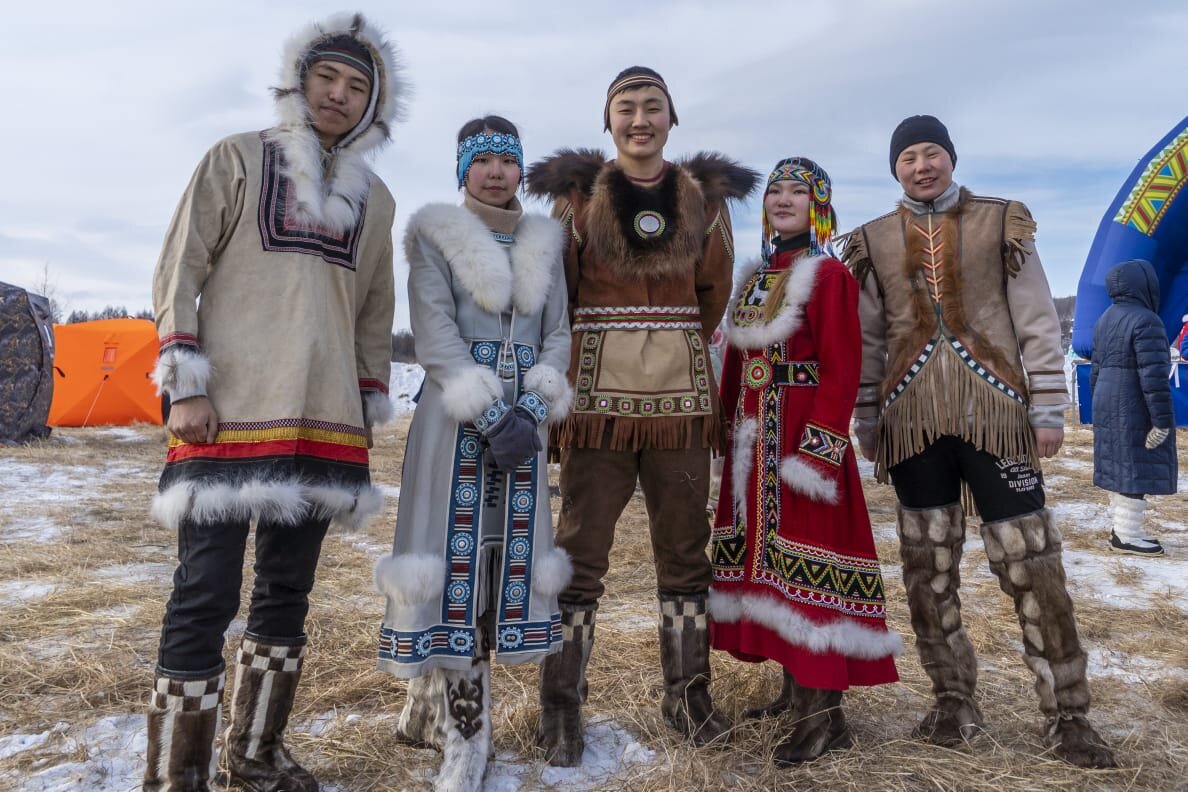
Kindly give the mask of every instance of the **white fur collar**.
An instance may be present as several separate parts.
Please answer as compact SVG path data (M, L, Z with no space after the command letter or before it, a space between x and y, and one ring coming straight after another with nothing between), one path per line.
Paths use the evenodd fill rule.
M426 238L442 253L459 283L482 309L493 313L509 311L512 306L523 314L535 314L543 308L553 281L560 274L563 233L559 223L544 216L524 213L515 231L515 241L507 251L494 238L485 224L464 207L447 204L430 204L421 208L410 218L405 238L406 255L411 258L415 253L414 236L419 234Z
M275 89L278 124L266 133L267 139L278 144L284 153L285 175L293 183L297 199L296 215L304 225L337 234L356 225L370 188L372 173L365 157L389 142L391 126L403 113L403 101L408 88L401 71L396 50L380 30L372 25L361 14L337 13L321 22L307 25L285 43L278 84ZM310 123L302 84L302 66L312 45L326 36L349 33L368 48L375 62L371 106L360 125L329 153L324 152Z
M792 271L785 283L784 305L770 322L746 327L735 326L732 319L735 307L752 275L760 268L762 261L756 260L745 265L724 318L723 332L729 344L740 349L760 349L781 341L793 335L800 327L804 314L804 307L811 297L820 265L829 256L821 255L812 257L801 257L791 264ZM776 295L770 295L768 299L776 299Z

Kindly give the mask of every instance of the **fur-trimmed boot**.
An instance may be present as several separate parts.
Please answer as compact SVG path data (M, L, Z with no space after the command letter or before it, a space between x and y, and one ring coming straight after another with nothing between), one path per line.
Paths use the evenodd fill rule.
M268 639L246 633L237 654L236 673L231 705L231 722L225 737L225 749L230 779L251 792L317 792L319 786L312 774L294 761L282 741L300 678L306 650L303 637L299 644L287 645L268 643Z
M841 707L843 691L797 688L796 706L799 717L789 735L776 746L773 756L774 763L778 766L788 766L816 759L828 751L845 749L852 746L852 739Z
M216 767L214 740L218 730L225 677L223 672L206 678L192 679L173 678L159 672L154 681L152 697L147 714L147 763L143 784L144 792L209 792Z
M680 595L659 592L660 614L659 634L660 642L660 656L665 688L661 711L666 723L687 736L699 747L724 738L730 728L728 723L715 709L709 693L710 676L709 643L707 620L707 594Z
M1117 766L1112 752L1087 720L1090 698L1086 677L1087 658L1080 644L1071 600L1067 592L1061 556L1062 537L1049 512L1044 510L983 525L981 531L990 565L1003 591L1012 597L1023 633L1023 659L1035 675L1041 710L1046 717L1045 740L1057 757L1080 767L1109 768Z
M444 735L441 747L443 758L434 786L435 792L472 792L481 788L492 744L489 659L485 656L473 660L471 668L465 671L443 670L445 714Z
M584 747L581 707L588 695L586 671L594 638L597 603L575 604L561 602L560 609L563 642L560 650L546 656L540 669L540 718L537 731L536 744L543 749L548 764L559 767L575 767L581 764Z
M430 748L441 751L444 745L446 724L446 690L447 686L446 671L436 668L409 680L407 688L406 702L398 721L395 735L398 741L416 748Z
M1143 528L1143 516L1149 505L1144 498L1129 498L1117 493L1110 493L1112 528L1109 546L1112 551L1142 556L1159 556L1165 552L1159 540L1147 536Z
M974 699L977 676L977 662L973 647L963 628L959 599L960 563L965 535L965 521L961 503L954 503L943 507L920 510L897 508L897 522L904 581L916 643L922 665L932 682L936 702L913 732L913 736L943 746L955 746L973 737L982 726L982 714Z
M781 690L775 699L764 705L746 709L742 715L742 719L760 719L778 716L794 708L797 703L797 696L800 689L793 676L785 669L783 675Z

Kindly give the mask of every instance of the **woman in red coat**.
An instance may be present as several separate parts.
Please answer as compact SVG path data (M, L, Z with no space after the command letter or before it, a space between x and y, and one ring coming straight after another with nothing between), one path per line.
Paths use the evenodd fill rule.
M854 685L874 685L898 681L893 658L903 649L899 635L886 629L882 578L848 427L857 392L862 349L857 307L859 285L839 261L823 252L836 224L828 175L810 159L782 159L768 178L763 211L763 258L745 272L724 318L727 343L721 390L725 416L731 417L731 435L713 532L712 553L714 580L710 595L711 645L746 661L774 660L784 667L784 687L776 701L747 713L758 717L795 709L795 727L774 752L777 765L812 760L828 750L849 747L850 737L841 708L842 692Z

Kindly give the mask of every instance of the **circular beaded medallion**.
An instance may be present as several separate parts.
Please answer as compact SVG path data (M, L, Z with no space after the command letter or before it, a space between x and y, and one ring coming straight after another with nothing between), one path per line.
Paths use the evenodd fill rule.
M666 222L662 215L652 210L645 210L638 213L634 219L634 228L637 234L642 238L648 240L653 239L663 234L666 227Z

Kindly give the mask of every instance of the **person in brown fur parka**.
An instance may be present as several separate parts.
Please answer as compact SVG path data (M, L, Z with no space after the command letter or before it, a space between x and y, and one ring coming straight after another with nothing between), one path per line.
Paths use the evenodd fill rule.
M706 517L711 449L718 449L723 430L716 387L707 354L708 340L722 317L732 287L733 245L727 200L745 197L756 185L758 175L719 155L703 153L676 163L664 160L663 148L677 116L665 81L651 69L632 66L612 80L604 108L604 125L616 144L616 159L606 161L600 152L564 150L528 169L529 193L550 198L568 236L565 264L573 342L569 378L576 395L571 413L551 437L560 450L562 505L555 542L573 557L573 580L560 597L563 650L546 658L541 673L541 717L537 740L553 766L577 766L584 750L580 708L587 690L585 672L616 523L639 482L645 496L656 563L660 615L660 644L665 692L661 710L667 722L699 745L721 738L728 727L710 701L707 596L712 574L706 551L710 533Z

